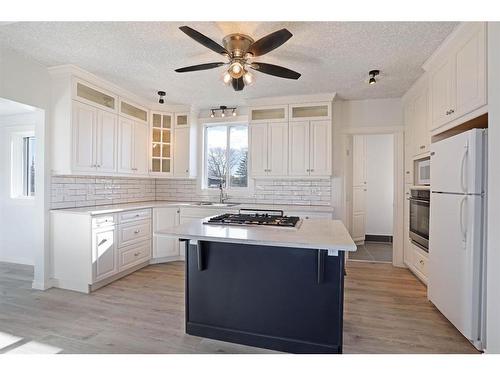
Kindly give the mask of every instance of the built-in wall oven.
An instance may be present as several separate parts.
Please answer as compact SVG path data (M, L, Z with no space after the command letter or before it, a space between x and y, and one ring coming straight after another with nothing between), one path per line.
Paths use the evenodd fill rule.
M426 189L410 189L409 206L409 235L412 242L419 247L428 252L429 236L430 198L430 190Z

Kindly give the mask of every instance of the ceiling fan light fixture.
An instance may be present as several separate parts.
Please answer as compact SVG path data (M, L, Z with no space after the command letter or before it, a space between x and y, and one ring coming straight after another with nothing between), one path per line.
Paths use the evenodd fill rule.
M225 84L223 85L229 86L231 84L232 78L228 71L225 71L222 76L222 82Z
M246 86L250 86L251 85L255 82L255 78L253 74L251 72L247 71L246 70L243 76L243 79Z
M244 69L242 65L239 61L235 61L230 64L229 69L228 71L231 77L237 79L243 76L244 73Z

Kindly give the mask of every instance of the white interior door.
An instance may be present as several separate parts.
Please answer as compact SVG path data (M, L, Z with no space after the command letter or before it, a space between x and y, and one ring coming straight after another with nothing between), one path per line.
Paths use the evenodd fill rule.
M428 295L429 299L468 339L473 333L473 297L472 293L473 281L471 260L474 252L479 250L467 245L468 218L473 216L471 210L475 209L473 202L477 197L454 194L443 194L431 193L430 212Z
M250 124L250 148L251 166L252 176L258 177L268 175L268 169L270 169L268 166L268 123L260 123L258 124Z
M353 240L357 242L365 240L366 229L366 210L365 206L366 188L363 186L357 186L353 188L353 202L352 225L352 233L351 233Z
M134 122L133 157L134 172L137 174L146 175L148 174L148 151L149 139L148 141L149 133L149 129L146 123Z
M133 149L134 127L134 123L133 121L123 117L120 117L119 135L118 150L118 172L123 173L133 173Z
M189 134L190 130L187 126L186 128L176 128L175 131L174 156L173 163L174 161L174 175L181 177L185 176L189 176L189 162L190 150L189 141L190 143Z
M310 126L310 175L325 176L331 175L331 121L327 120L323 121L311 121Z
M288 123L270 123L268 126L268 149L267 153L268 157L268 174L274 176L286 176L288 169Z
M116 172L117 166L117 122L118 124L117 115L99 109L97 127L97 166L98 171L109 172Z
M353 136L353 149L352 153L353 161L353 175L352 198L352 223L351 234L355 242L365 241L366 227L366 191L367 187L366 180L366 140L365 136L359 135Z
M96 150L95 143L96 138L97 118L98 109L89 105L77 102L73 102L73 121L72 128L73 136L73 169L79 171L95 171L96 158L95 155Z
M310 163L309 156L310 156L309 149L310 142L309 141L309 121L290 122L289 129L289 174L295 176L309 176Z

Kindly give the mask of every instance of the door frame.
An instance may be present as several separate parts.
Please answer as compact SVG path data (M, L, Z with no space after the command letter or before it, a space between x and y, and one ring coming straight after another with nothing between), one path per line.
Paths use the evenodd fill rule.
M394 138L393 147L393 174L394 178L393 209L393 250L392 265L398 267L405 267L403 256L404 254L404 161L404 133L405 129L402 127L360 127L358 128L348 129L343 133L347 138L347 149L344 168L346 173L344 198L346 223L349 231L351 231L352 225L352 179L353 175L352 154L353 135L371 135L392 134Z

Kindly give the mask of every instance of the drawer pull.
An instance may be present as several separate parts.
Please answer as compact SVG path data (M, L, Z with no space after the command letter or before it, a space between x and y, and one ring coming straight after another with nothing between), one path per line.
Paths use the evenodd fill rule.
M101 240L98 245L98 247L102 245L106 242L107 242L107 241L106 237L105 239Z
M134 252L134 257L136 257L140 255L140 252L136 252L135 254Z
M140 232L140 230L136 230L135 229L134 234L139 234Z
M422 260L421 260L418 262L422 265L424 265L424 261Z
M136 214L135 217L140 217L140 214Z

